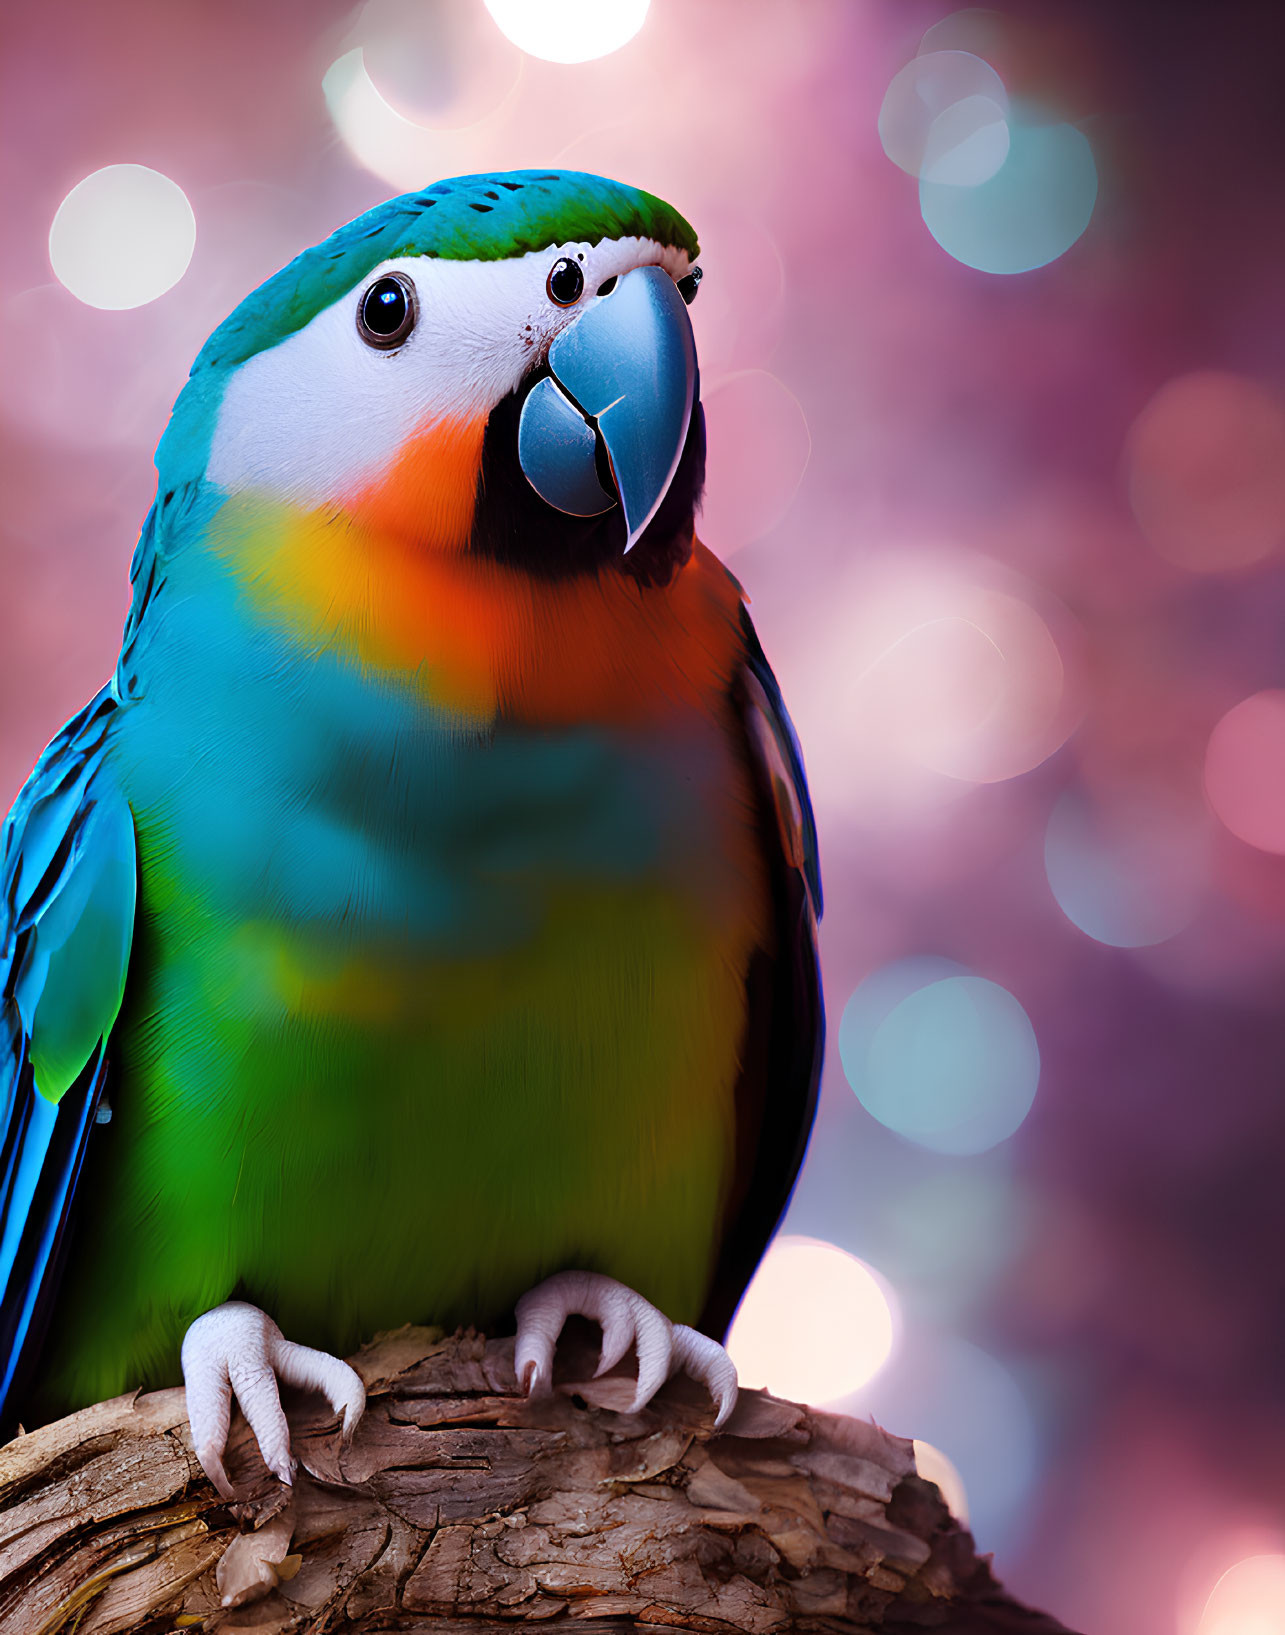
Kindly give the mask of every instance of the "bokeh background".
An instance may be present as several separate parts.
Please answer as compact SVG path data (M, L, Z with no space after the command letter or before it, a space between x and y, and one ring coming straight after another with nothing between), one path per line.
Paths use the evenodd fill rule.
M13 797L47 738L109 673L127 604L127 562L154 483L150 457L198 345L239 298L301 248L389 194L465 171L538 165L595 169L659 191L698 226L706 275L694 312L710 431L710 483L702 533L744 582L806 748L828 891L822 942L831 1031L820 1121L785 1231L745 1305L732 1346L750 1381L840 1404L924 1441L923 1455L1014 1591L1092 1635L1277 1635L1285 1621L1285 153L1277 7L1026 3L959 12L934 0L492 0L219 0L47 0L0 11L0 568L0 809Z

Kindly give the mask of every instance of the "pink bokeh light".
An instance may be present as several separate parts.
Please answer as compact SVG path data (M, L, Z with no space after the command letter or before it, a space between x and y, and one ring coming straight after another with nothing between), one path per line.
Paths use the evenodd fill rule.
M1203 371L1170 381L1156 394L1132 426L1126 446L1129 492L1139 526L1160 554L1180 565L1200 572L1242 568L1261 559L1285 542L1285 401L1260 382L1221 372Z
M1257 849L1277 854L1285 853L1285 690L1271 688L1244 700L1222 718L1210 738L1205 761L1205 786L1212 809L1231 832Z

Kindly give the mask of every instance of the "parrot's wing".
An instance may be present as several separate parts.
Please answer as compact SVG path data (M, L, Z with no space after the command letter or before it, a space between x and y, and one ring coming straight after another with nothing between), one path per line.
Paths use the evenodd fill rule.
M132 814L103 757L115 703L106 688L64 727L41 757L0 833L0 1425L24 1375L30 1370L50 1311L69 1213L93 1122L109 1112L102 1099L106 1070L106 1041L120 1007L133 933L136 889L136 855Z
M745 662L737 681L737 699L758 801L761 848L769 868L774 945L754 953L747 976L747 1024L736 1104L736 1165L719 1261L700 1328L720 1339L786 1207L800 1168L815 1114L824 1043L824 1012L817 951L817 924L822 907L816 831L800 749L774 675L742 603Z

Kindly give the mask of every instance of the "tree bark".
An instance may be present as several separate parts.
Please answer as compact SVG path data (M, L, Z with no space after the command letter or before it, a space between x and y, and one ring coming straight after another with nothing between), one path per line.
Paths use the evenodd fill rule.
M744 1391L729 1425L715 1435L709 1403L689 1381L672 1381L644 1413L627 1412L633 1383L619 1375L591 1381L594 1350L585 1334L560 1347L559 1387L551 1398L528 1401L516 1391L512 1342L408 1328L383 1337L352 1360L368 1385L369 1407L351 1448L340 1449L334 1420L314 1397L286 1402L301 1468L292 1492L269 1477L239 1416L229 1445L228 1470L246 1501L226 1506L203 1477L192 1450L181 1388L119 1398L25 1435L0 1450L0 1635L167 1635L183 1629L274 1635L354 1635L367 1630L476 1635L530 1621L604 1635L663 1625L689 1631L776 1631L1068 1635L1060 1624L1009 1599L930 1484L916 1476L911 1444L869 1424Z

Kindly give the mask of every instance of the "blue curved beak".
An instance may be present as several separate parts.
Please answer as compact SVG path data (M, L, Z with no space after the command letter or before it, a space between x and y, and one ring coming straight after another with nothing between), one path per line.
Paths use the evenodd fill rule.
M697 383L695 343L686 306L669 274L657 266L634 268L553 341L547 359L551 374L539 380L528 394L521 412L518 437L519 462L530 484L548 504L572 516L592 516L620 503L626 526L626 552L631 549L654 516L677 469L687 435ZM597 451L601 442L616 493L609 493L598 479Z

